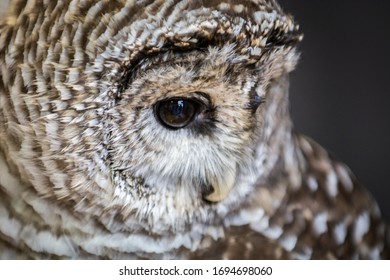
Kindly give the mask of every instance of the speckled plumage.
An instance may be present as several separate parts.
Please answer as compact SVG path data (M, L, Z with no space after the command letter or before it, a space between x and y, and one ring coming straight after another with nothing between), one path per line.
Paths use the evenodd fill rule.
M377 204L359 184L347 168L312 141L294 131L288 108L288 73L293 70L298 59L296 47L302 36L292 18L284 13L275 1L262 0L240 1L89 1L85 0L47 1L11 1L0 28L0 258L234 258L302 259L341 258L388 258L387 229ZM156 103L171 99L195 100L203 108L188 125L179 129L168 129L158 120Z

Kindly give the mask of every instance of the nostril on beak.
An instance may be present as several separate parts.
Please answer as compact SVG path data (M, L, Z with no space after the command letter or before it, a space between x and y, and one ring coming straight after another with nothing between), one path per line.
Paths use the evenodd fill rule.
M208 203L212 203L215 201L210 201L208 198L209 196L213 194L215 190L213 186L209 185L205 185L201 187L201 191L203 200Z

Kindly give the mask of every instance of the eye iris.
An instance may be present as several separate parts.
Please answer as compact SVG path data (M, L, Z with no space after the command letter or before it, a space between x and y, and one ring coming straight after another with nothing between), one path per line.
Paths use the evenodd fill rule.
M157 107L157 114L161 122L165 125L171 128L181 128L185 126L191 122L196 112L197 106L197 102L190 100L178 99L169 100L160 102Z

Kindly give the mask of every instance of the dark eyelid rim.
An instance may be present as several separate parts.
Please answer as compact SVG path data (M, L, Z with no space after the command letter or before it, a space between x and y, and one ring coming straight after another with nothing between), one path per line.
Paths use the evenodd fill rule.
M185 94L181 95L177 95L170 97L166 97L162 99L156 101L154 106L155 106L159 103L166 101L173 100L188 100L197 102L202 106L207 107L205 108L212 107L212 102L210 97L207 93L199 91L195 91Z

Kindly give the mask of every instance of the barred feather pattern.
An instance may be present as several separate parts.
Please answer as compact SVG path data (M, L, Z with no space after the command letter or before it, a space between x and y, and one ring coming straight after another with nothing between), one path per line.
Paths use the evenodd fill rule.
M294 131L288 108L288 73L293 70L299 57L295 46L302 37L292 17L284 13L274 0L225 1L157 0L132 1L46 0L12 0L0 24L0 258L7 259L261 259L372 259L389 258L387 226L376 203L345 166L308 138ZM155 118L155 103L170 98L195 99L209 109L190 126L176 130L165 129ZM205 199L212 192L214 202Z

